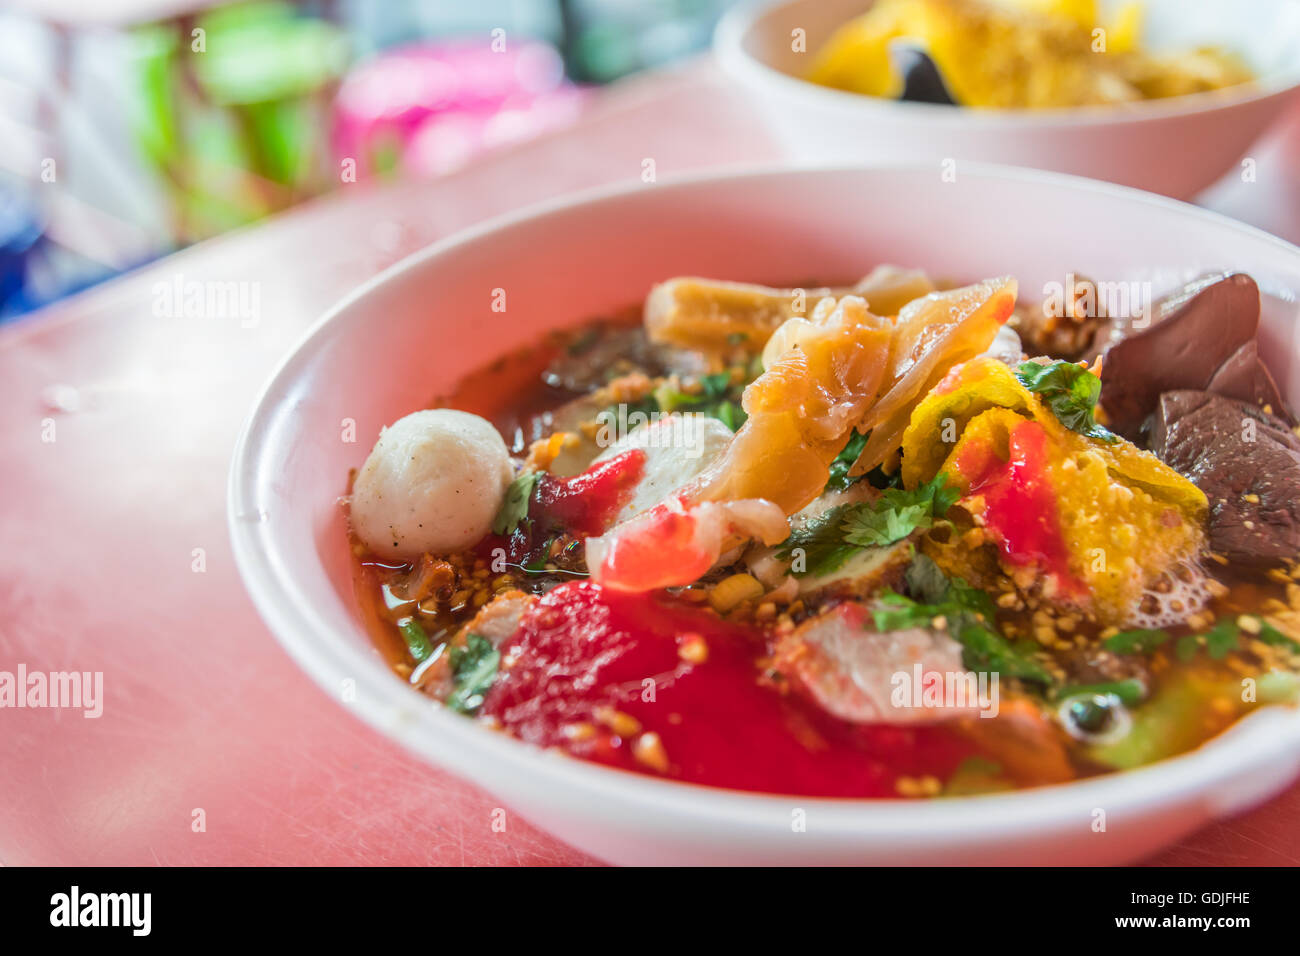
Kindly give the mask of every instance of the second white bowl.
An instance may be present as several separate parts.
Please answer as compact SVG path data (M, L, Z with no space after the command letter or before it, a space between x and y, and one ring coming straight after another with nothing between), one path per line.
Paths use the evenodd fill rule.
M734 8L722 20L715 35L714 50L725 71L739 83L792 158L816 161L920 161L957 167L961 160L1008 163L1093 177L1181 198L1191 198L1239 164L1250 146L1300 93L1300 4L1290 0L1148 0L1144 3L1146 44L1154 50L1175 50L1213 44L1238 52L1257 74L1257 82L1221 91L1116 106L1039 110L984 110L888 100L822 87L803 79L816 53L838 27L870 7L870 0L773 0ZM802 30L803 51L792 40Z

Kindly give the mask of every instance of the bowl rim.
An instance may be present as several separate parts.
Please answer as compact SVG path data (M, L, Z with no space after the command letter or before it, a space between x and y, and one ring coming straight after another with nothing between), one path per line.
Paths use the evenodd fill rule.
M372 646L353 643L325 621L298 587L270 531L264 494L263 463L302 367L315 359L336 322L385 285L417 271L454 248L490 240L494 234L586 206L615 205L630 196L648 194L640 181L625 181L560 196L482 221L414 252L370 278L329 308L276 366L241 427L228 472L227 523L237 569L258 612L284 650L330 696L336 697L344 678L356 681L355 702L342 705L387 737L449 773L485 785L474 763L490 761L501 771L602 799L606 807L633 807L662 816L669 813L725 827L771 830L774 821L787 828L792 806L817 814L819 832L858 837L896 837L903 832L961 838L977 827L983 835L1020 835L1079 820L1080 806L1131 810L1197 796L1212 797L1212 786L1300 753L1300 707L1263 706L1192 751L1135 769L1022 790L930 800L824 797L744 791L652 777L546 751L457 715L400 681ZM1103 194L1205 220L1293 255L1300 267L1300 248L1264 231L1200 207L1133 188L1061 173L984 163L966 163L963 177L1009 182L1034 183ZM766 164L726 167L663 178L653 190L688 191L721 182L841 174L875 176L931 174L926 163Z
M786 73L751 55L744 45L761 16L796 0L751 0L730 8L720 19L714 31L712 49L724 72L746 85L764 86L795 98L827 108L858 112L881 119L903 120L943 127L959 125L979 129L1022 128L1050 129L1107 124L1130 124L1214 112L1295 93L1300 89L1300 59L1290 67L1274 71L1247 82L1216 90L1110 105L1101 104L1050 108L956 108L943 104L891 100L819 85Z

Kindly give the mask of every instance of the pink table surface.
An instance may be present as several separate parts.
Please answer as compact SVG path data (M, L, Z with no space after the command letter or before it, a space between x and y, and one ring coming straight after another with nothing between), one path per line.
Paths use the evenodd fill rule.
M659 177L716 164L762 162L780 155L751 113L704 62L676 71L639 79L607 92L577 127L480 161L472 168L432 182L374 189L358 185L265 223L204 243L0 330L0 490L0 671L103 671L105 704L98 720L70 710L0 709L0 863L16 864L582 864L591 860L511 814L503 833L491 827L498 799L413 758L362 724L301 675L260 622L233 567L225 526L225 477L237 430L269 371L322 311L364 279L413 250L482 218L574 189L640 178L643 158L654 158ZM1300 785L1265 806L1202 830L1151 861L1163 864L1294 864L1300 862ZM1300 115L1259 148L1257 180L1216 190L1210 204L1294 240L1300 237ZM189 280L259 282L262 319L250 329L233 320L156 317L154 287ZM192 826L201 809L207 828Z

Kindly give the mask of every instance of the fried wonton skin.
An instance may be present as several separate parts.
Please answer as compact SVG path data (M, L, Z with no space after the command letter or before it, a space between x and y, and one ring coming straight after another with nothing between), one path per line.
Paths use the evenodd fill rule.
M829 477L829 467L878 392L887 362L892 327L888 320L871 314L860 296L819 301L810 319L794 318L782 326L782 348L771 356L771 365L745 389L742 400L748 418L715 461L691 483L673 493L667 501L587 542L587 560L595 580L616 590L639 591L690 583L708 570L725 551L752 537L773 545L789 534L785 517L800 510L821 494Z
M1152 456L1121 439L1108 442L1072 431L1002 363L981 356L957 368L918 405L903 439L902 479L911 488L941 472L963 493L961 503L999 548L1001 565L1017 580L1040 575L1045 595L1079 604L1107 624L1131 621L1146 588L1181 564L1195 561L1202 548L1208 503L1200 489ZM978 560L950 547L944 557L948 563L970 561L966 571L977 577Z
M790 515L819 496L829 478L829 466L864 413L876 398L885 373L891 338L890 322L869 312L862 297L846 296L839 300L825 299L817 305L810 320L792 319L793 327L781 334L787 345L770 367L744 390L743 405L749 417L718 461L702 477L698 500L730 500L760 497L778 504Z
M790 318L806 318L820 300L852 294L864 298L870 311L877 316L895 316L907 303L935 291L935 285L923 271L884 264L877 267L851 287L781 288L692 277L673 278L654 287L645 301L643 319L650 340L665 346L715 353L740 349L751 354L763 350L772 335Z
M917 403L938 384L952 366L985 352L1014 309L1017 292L1016 280L1002 276L944 292L935 292L909 303L897 316L890 345L888 368L880 396L858 425L859 432L871 434L849 474L861 475L885 461L898 448Z
M848 289L782 289L750 284L681 276L653 287L645 302L644 323L651 341L670 346L711 351L739 348L753 351L761 350L769 337L786 321L797 316L806 316L821 298L845 294Z

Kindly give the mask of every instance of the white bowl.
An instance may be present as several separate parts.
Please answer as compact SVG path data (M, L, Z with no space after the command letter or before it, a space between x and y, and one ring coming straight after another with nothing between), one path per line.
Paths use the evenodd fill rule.
M1014 272L1027 296L1072 270L1097 279L1151 281L1158 291L1211 267L1247 270L1268 294L1263 346L1292 402L1300 397L1300 349L1295 338L1300 248L1205 211L1119 187L1034 171L972 168L945 184L934 169L860 168L732 173L601 191L511 215L437 243L373 279L329 313L283 364L261 396L236 447L230 482L230 530L242 577L263 617L290 654L333 696L375 727L431 761L479 784L539 826L607 861L626 863L1095 863L1134 860L1214 817L1252 805L1283 787L1300 767L1300 711L1263 709L1195 753L1132 772L1003 795L915 802L770 796L672 783L541 751L444 710L391 673L360 625L352 596L344 518L339 503L349 468L360 465L380 427L421 406L468 371L543 333L642 298L652 283L683 273L768 282L851 279L886 261L962 278ZM505 289L507 312L491 311L495 289ZM1105 813L1105 832L1093 830L1099 812ZM358 439L343 440L352 422Z
M822 87L803 79L816 52L838 27L870 7L870 0L771 0L733 9L719 23L713 47L725 71L737 80L792 158L828 162L973 161L1008 163L1088 176L1188 199L1234 168L1261 133L1294 101L1300 86L1300 3L1288 0L1145 0L1147 45L1154 50L1175 50L1213 43L1239 52L1257 75L1258 82L1226 90L1116 106L1041 110L977 110L922 103L903 103ZM792 49L793 30L805 30L806 53Z

